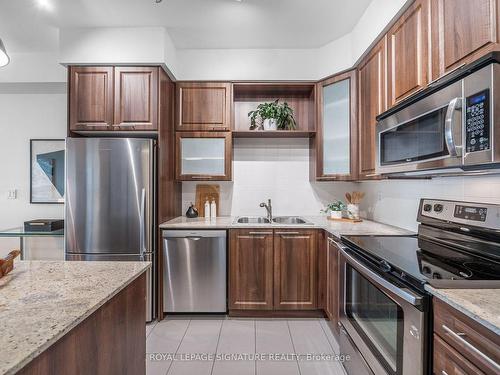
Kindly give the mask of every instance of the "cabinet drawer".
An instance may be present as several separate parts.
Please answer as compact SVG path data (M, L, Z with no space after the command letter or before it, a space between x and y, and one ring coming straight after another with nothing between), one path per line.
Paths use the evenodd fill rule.
M434 354L433 371L435 375L468 375L485 374L473 365L437 335L434 335Z
M443 340L486 374L496 374L500 373L500 337L494 333L460 312L440 300L435 300L434 307L434 332L438 334Z

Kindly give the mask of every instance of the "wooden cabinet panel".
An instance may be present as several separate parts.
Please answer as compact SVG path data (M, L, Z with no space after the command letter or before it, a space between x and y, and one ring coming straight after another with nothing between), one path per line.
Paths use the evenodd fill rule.
M357 83L356 70L343 73L319 82L316 89L317 97L318 127L314 147L314 152L316 171L315 179L323 181L330 180L348 181L357 179L358 155L357 142L358 126L357 119L358 115L357 98Z
M483 372L487 374L498 374L500 361L500 337L480 324L463 314L444 302L435 299L434 306L434 333L438 335L448 344L475 366ZM491 361L495 362L498 365L493 365Z
M359 96L359 127L358 136L359 140L358 144L359 152L359 179L375 178L375 148L376 116L385 111L386 107L386 39L384 38L373 48L360 64L358 68Z
M232 97L231 90L231 84L218 82L214 83L208 82L179 82L177 85L177 99L176 130L198 130L202 131L219 130L230 130Z
M473 61L484 54L500 47L499 42L500 37L498 0L436 0L431 2L432 45L436 53L432 54L433 64L433 80L465 64Z
M277 310L313 310L317 308L317 248L316 231L312 230L276 230L274 240L274 308Z
M328 317L332 323L332 328L334 333L338 337L339 333L340 333L338 325L339 319L339 248L336 244L334 239L329 238L327 242L327 305L326 312Z
M69 67L69 126L70 130L81 130L85 131L94 130L109 130L109 126L113 125L113 67Z
M115 125L116 130L156 130L158 119L158 67L115 67Z
M437 375L447 374L448 375L476 375L485 374L473 365L460 354L456 351L437 335L434 335L434 344L433 367L433 373Z
M273 310L273 231L269 229L230 230L229 271L229 309L252 310Z
M231 180L232 176L232 138L230 132L176 132L176 176L177 180Z
M43 351L24 367L15 373L20 375L77 374L108 375L146 375L145 357L146 353L145 326L146 305L144 302L146 298L146 274L144 273L113 297L84 320L78 324L50 346Z
M410 7L389 31L387 35L388 51L388 57L387 61L388 67L388 89L389 107L394 105L403 99L416 92L426 87L429 80L429 63L428 18L428 0L417 0Z

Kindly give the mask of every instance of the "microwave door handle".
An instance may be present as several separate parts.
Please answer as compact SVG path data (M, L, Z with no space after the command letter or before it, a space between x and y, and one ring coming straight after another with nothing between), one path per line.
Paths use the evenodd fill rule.
M423 298L417 295L408 289L397 286L377 274L365 266L360 262L346 252L346 247L342 246L340 250L343 257L353 266L372 282L381 286L417 308L423 305Z
M445 125L445 140L448 151L450 155L454 157L461 156L461 145L456 145L455 134L455 128L457 124L455 120L455 111L456 111L462 108L462 98L456 97L450 101L446 112Z

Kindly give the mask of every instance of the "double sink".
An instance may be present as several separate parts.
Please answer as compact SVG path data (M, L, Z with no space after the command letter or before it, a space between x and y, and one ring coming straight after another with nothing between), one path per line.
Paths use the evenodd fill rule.
M313 223L301 217L297 216L278 216L273 218L271 222L267 217L254 216L243 216L235 218L234 224L274 224L297 225L313 225Z

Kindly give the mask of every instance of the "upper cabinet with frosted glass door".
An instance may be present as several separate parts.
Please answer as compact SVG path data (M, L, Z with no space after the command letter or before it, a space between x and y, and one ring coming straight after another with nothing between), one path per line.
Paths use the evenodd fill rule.
M176 161L176 176L177 180L231 180L232 146L232 138L230 132L176 132L176 148L177 152Z
M311 167L311 172L315 171L315 180L338 180L342 181L355 180L357 176L357 130L356 75L354 70L327 79L318 83L317 91L318 125L316 139L312 141L314 146L313 148L315 165Z

